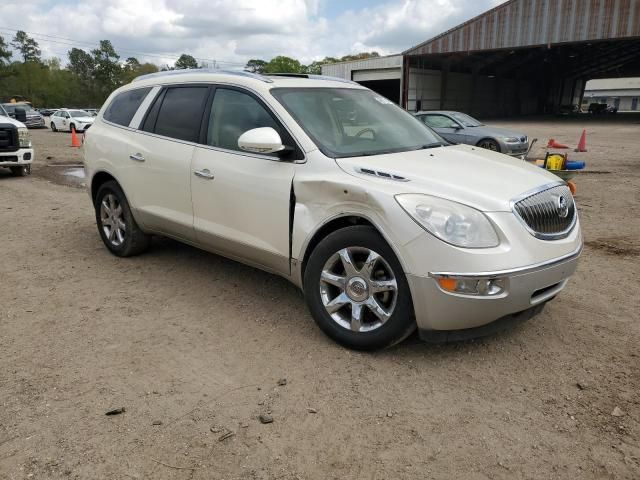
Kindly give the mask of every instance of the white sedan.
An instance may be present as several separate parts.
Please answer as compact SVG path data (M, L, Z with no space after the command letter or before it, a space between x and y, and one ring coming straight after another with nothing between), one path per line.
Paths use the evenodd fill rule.
M79 132L83 131L90 127L93 123L95 118L89 113L83 110L79 110L61 109L50 116L50 127L52 131L71 131L72 127L75 131Z

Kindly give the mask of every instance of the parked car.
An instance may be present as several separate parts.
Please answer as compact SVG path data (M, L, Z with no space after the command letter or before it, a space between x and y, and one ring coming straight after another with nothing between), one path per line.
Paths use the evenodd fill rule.
M430 340L476 336L509 321L531 317L563 290L576 267L582 241L576 206L567 185L552 173L501 154L465 145L448 146L438 135L390 101L357 84L319 76L263 76L244 72L216 73L204 70L160 73L142 76L111 94L84 140L86 178L100 236L107 249L120 258L138 254L149 248L151 235L167 236L283 276L303 289L311 314L321 329L337 342L355 349L376 349L398 343L418 327L422 337Z
M488 126L468 115L460 112L450 111L420 111L414 115L448 141L454 144L465 144L472 145L513 156L522 156L527 152L529 145L527 135L522 133L497 127Z
M605 103L591 103L588 108L588 112L592 114L605 114L609 113L613 114L617 113L618 110L615 106L611 106Z
M59 110L60 109L54 108L43 108L38 111L43 115L43 116L48 117Z
M31 166L34 156L34 152L31 141L29 131L24 123L16 119L12 118L2 105L0 105L0 168L9 168L14 176L25 176L31 174ZM18 108L13 112L20 120L26 120L26 113L22 108Z
M88 129L93 123L96 118L84 110L62 109L52 114L50 118L50 127L52 131L71 131L72 127L77 132L82 132Z
M26 121L22 123L24 123L27 128L45 128L45 121L43 116L31 106L31 104L27 102L19 102L15 103L4 103L3 106L5 111L13 118L15 118L15 113L16 109L23 109L26 113Z

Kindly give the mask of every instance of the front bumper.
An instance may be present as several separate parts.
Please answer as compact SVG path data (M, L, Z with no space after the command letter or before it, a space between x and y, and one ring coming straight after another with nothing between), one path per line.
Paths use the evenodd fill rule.
M26 165L32 163L34 158L34 152L33 148L23 148L13 152L0 152L0 167L6 167Z
M515 143L511 143L501 142L502 153L512 156L521 156L526 154L529 147L528 140L527 142Z
M45 127L45 121L44 117L40 116L36 117L27 117L26 121L24 123L27 128L38 128Z
M578 250L564 257L545 263L512 270L475 273L433 273L427 277L412 275L407 275L408 280L413 297L416 319L421 337L427 339L443 332L482 327L504 317L522 312L535 310L560 292L566 285L569 278L575 271L582 246ZM449 292L441 289L437 282L437 278L456 278L455 277L476 278L480 279L495 278L503 279L504 291L496 296L475 296Z

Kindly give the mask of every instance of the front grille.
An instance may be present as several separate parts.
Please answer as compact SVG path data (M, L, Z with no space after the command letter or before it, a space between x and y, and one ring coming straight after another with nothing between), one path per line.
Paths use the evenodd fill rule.
M565 185L558 185L526 196L514 202L513 207L514 213L526 226L530 233L539 238L547 240L557 239L566 237L574 226L577 216L575 204L569 188Z
M0 156L0 163L5 162L18 162L18 156Z
M0 152L10 152L17 151L19 143L17 129L12 126L8 128L0 126Z

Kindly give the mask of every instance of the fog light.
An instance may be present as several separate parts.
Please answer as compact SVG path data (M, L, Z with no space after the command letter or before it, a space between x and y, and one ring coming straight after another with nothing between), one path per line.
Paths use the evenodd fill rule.
M436 279L441 289L448 292L457 293L466 295L485 296L493 296L501 294L505 291L505 281L501 278L484 278L462 277L450 278L452 277L442 277Z

